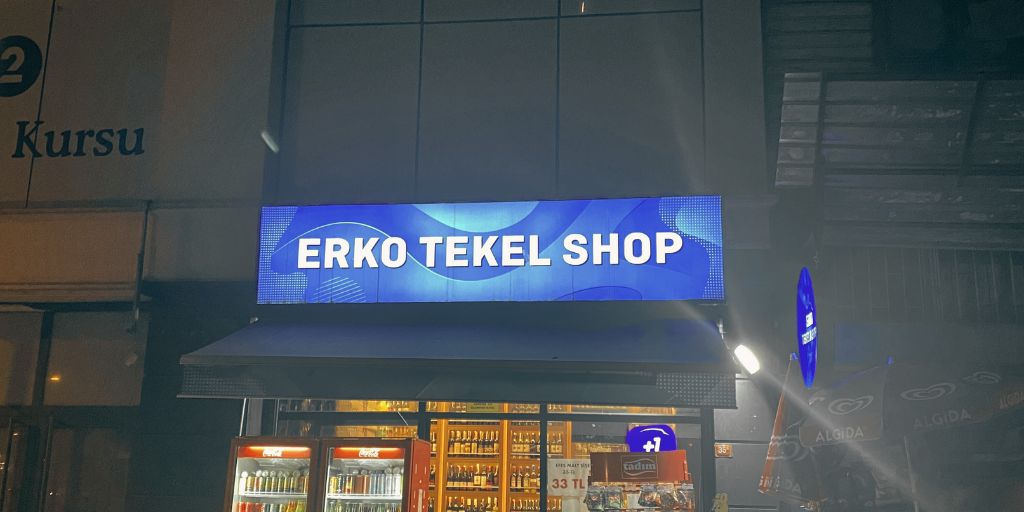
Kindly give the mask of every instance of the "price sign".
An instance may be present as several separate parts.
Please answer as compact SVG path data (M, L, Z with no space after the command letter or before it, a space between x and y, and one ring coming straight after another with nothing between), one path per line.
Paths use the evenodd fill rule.
M549 459L548 464L547 478L548 496L581 497L586 495L590 470L590 459Z

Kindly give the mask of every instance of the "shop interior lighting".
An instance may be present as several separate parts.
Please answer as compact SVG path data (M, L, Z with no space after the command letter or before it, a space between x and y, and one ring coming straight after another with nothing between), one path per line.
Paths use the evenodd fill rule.
M761 366L759 360L752 350L743 344L738 344L733 351L734 355L749 375L754 375L759 371Z

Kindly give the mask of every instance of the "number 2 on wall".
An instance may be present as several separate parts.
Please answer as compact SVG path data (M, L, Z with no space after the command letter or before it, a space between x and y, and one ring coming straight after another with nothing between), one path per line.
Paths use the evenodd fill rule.
M23 49L19 47L11 47L5 49L2 55L0 53L0 83L19 83L24 80L24 76L20 71L25 59L25 53Z

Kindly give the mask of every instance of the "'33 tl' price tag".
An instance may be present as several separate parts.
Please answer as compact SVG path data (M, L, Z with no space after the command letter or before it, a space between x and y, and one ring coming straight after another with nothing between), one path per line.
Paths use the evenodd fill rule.
M591 465L589 457L581 459L548 459L547 483L548 496L561 498L561 512L588 512L582 498L586 496Z

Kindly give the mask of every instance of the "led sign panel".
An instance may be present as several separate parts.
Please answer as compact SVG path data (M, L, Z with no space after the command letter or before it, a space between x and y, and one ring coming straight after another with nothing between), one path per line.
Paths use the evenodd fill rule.
M261 214L258 296L259 304L382 302L667 300L724 300L720 196L478 203L398 204L263 207Z

